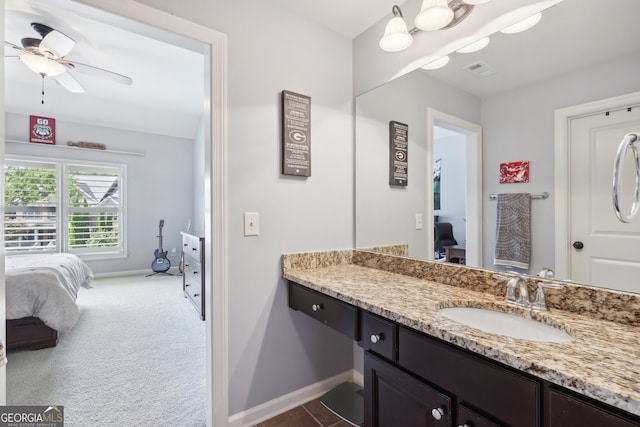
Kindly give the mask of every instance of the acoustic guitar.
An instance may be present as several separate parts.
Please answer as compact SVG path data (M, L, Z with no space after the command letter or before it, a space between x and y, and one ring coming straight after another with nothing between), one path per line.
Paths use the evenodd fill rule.
M151 265L152 270L157 273L165 272L171 268L171 264L167 257L167 251L164 251L162 245L162 229L164 225L164 221L165 220L161 219L159 225L159 236L158 234L159 242L159 247L154 252L154 259Z

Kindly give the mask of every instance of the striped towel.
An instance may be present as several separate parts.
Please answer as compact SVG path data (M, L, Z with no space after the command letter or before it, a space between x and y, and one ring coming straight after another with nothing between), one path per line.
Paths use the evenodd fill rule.
M529 268L530 255L531 251L531 195L528 193L512 193L510 194L498 194L497 199L497 209L496 236L494 256L494 264L525 269Z

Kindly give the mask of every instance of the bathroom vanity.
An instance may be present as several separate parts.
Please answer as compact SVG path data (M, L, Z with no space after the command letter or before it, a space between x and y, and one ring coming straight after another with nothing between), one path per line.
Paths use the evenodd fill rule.
M551 310L540 313L503 305L505 284L489 271L358 251L338 251L283 256L283 275L288 281L290 306L349 336L364 348L365 426L551 426L640 426L640 387L638 383L640 352L640 296L569 285L559 290L548 290L547 301ZM569 342L535 342L488 333L453 321L439 314L438 309L455 306L481 307L518 313L564 330L574 338ZM579 298L598 300L597 306Z

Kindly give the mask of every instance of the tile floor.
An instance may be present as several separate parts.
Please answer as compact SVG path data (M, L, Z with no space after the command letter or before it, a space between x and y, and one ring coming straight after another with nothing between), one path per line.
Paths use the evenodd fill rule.
M255 427L350 427L351 425L338 417L321 404L319 399L316 399L256 425Z

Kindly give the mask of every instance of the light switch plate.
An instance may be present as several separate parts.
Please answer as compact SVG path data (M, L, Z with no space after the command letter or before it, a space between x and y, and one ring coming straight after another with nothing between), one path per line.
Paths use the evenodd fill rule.
M244 236L255 236L259 235L259 212L244 212Z
M421 230L423 227L423 215L419 213L415 214L415 226L416 230Z

